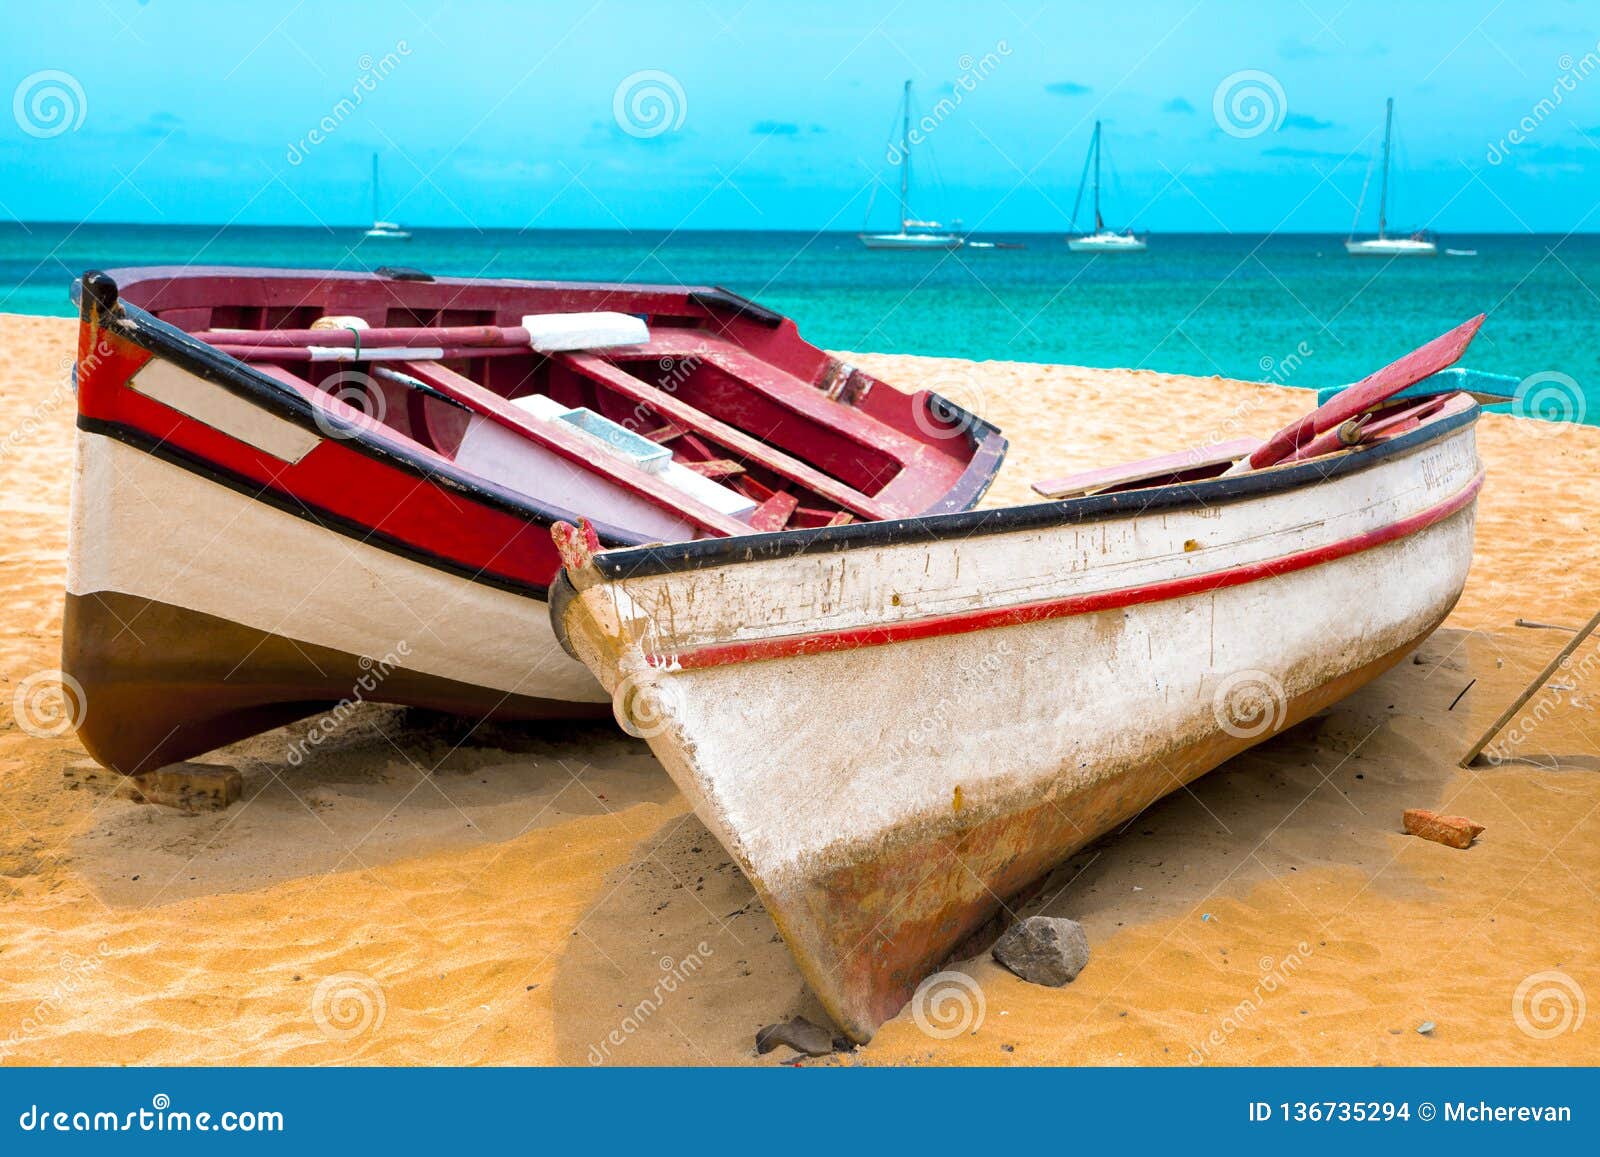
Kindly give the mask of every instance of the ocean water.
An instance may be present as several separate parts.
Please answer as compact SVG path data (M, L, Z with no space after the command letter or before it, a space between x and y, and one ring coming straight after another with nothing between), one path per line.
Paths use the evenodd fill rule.
M867 251L849 233L418 230L410 241L364 239L360 230L29 224L0 224L0 311L69 315L68 284L83 269L148 264L221 264L358 269L404 264L439 274L723 285L793 317L810 341L833 349L1137 368L1272 381L1311 388L1350 382L1481 311L1488 320L1462 365L1527 378L1545 416L1600 425L1600 235L1450 235L1441 244L1477 254L1389 261L1345 255L1341 237L1327 235L1155 234L1146 254L1074 255L1057 234L993 235L1026 248L926 253Z

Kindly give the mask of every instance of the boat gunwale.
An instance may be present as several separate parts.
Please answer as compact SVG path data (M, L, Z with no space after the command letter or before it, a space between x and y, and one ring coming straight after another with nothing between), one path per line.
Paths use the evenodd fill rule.
M950 635L989 631L1207 594L1324 565L1412 537L1474 505L1486 478L1482 467L1464 488L1441 502L1383 526L1322 545L1265 560L1194 575L1047 599L845 628L694 644L647 657L648 666L664 669L691 670L860 649ZM551 600L552 612L563 609L571 597L563 591L561 601ZM558 641L567 646L566 636L558 629Z
M782 559L813 551L842 552L860 549L928 543L1104 521L1132 515L1173 512L1222 505L1288 492L1375 468L1391 458L1418 450L1478 421L1482 408L1470 398L1458 411L1446 411L1412 431L1372 446L1357 447L1341 454L1210 479L1052 501L839 526L772 532L671 544L652 544L605 550L594 555L591 563L606 579L644 578L744 563Z

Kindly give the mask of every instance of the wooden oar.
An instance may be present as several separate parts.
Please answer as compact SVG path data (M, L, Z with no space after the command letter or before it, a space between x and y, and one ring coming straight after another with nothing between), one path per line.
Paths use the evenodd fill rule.
M1487 316L1480 314L1347 388L1302 418L1279 431L1226 473L1236 474L1267 467L1284 461L1319 435L1333 430L1412 385L1452 365L1460 358Z
M1464 768L1470 767L1476 759L1500 731L1544 685L1589 636L1600 627L1600 612L1597 612L1574 636L1527 687L1517 699L1491 725L1460 761L1460 766Z
M355 325L338 325L322 328L259 330L207 330L191 336L221 348L257 351L304 348L374 348L499 347L550 352L640 344L649 340L646 324L635 315L604 311L587 313L535 314L524 317L522 325L500 326L495 325L361 328Z
M473 358L527 355L533 352L528 346L484 346L364 345L359 348L351 346L272 347L255 347L220 344L214 347L224 353L244 361L284 363L331 362L375 362L413 359L437 361Z
M522 326L451 326L447 327L411 327L295 329L249 331L229 330L196 332L193 337L216 346L259 350L317 346L340 347L431 346L506 346L530 348L530 334Z

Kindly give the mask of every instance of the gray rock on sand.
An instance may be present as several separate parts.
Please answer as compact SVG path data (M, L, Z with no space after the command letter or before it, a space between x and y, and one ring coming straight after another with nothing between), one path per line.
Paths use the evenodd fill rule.
M835 1043L832 1033L800 1016L787 1022L769 1025L759 1030L756 1035L756 1045L759 1055L769 1053L781 1045L785 1045L798 1052L815 1057L830 1055L834 1050Z
M1005 932L992 948L992 955L1002 965L1029 982L1059 988L1074 980L1089 961L1089 944L1083 927L1075 921L1065 918L1033 916L1020 921Z

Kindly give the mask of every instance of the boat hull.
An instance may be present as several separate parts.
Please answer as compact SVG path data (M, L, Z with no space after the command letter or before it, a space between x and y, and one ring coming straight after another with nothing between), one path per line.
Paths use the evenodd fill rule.
M1145 252L1148 245L1143 238L1136 238L1123 235L1113 235L1109 237L1093 236L1069 238L1067 242L1069 250L1076 252Z
M966 937L1054 864L1221 762L1345 696L1395 662L1440 623L1459 596L1471 558L1473 505L1481 477L1469 425L1458 416L1454 430L1400 442L1327 479L1291 468L1244 479L992 513L990 523L932 520L885 535L815 541L791 554L779 544L751 543L740 559L649 562L648 551L609 552L570 566L572 589L552 599L559 632L613 693L620 716L648 741L707 823L745 868L822 1003L852 1039L867 1040Z
M63 634L63 670L83 688L85 710L78 736L95 760L124 774L139 774L349 701L368 700L431 708L481 718L516 719L604 715L606 697L586 670L563 653L550 628L543 599L472 581L275 507L106 434L78 431Z
M1434 242L1390 239L1373 239L1364 241L1348 240L1344 243L1348 254L1358 256L1395 257L1437 256L1438 248Z
M868 249L891 250L954 250L962 247L965 241L956 235L917 234L883 234L879 235L863 234L859 238L862 245Z
M78 411L61 671L83 691L78 736L95 759L123 774L140 774L351 700L385 701L484 718L585 718L608 713L608 695L554 638L546 598L560 564L550 527L584 513L609 545L689 537L711 524L742 531L748 526L549 422L536 425L505 396L519 385L560 389L706 457L712 470L735 475L748 466L781 487L770 525L852 517L818 505L830 493L867 517L976 503L1004 454L999 432L932 394L904 395L804 344L789 321L723 291L576 285L203 268L128 271L126 300L108 274L85 276L76 374ZM461 392L462 402L415 377L388 394L379 369L299 376L282 363L248 364L180 329L220 330L232 342L286 340L320 316L356 314L379 334L390 320L444 319L471 336L495 317L580 313L602 303L692 324L662 325L645 365L677 375L660 387L592 351L483 360L475 372L501 391L428 359L401 364ZM353 377L370 415L332 392ZM758 430L759 438L698 408L696 399ZM449 360L466 370L491 348L471 347Z

